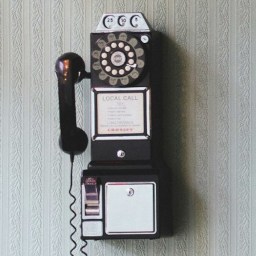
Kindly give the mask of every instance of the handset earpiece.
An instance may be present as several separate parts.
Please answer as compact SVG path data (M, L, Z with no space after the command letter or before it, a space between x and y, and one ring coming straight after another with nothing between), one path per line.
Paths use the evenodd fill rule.
M55 70L58 80L59 107L60 117L60 126L61 132L60 141L60 145L63 151L73 155L81 153L86 149L88 142L88 138L85 132L81 129L77 127L76 122L75 92L74 84L80 82L84 78L90 76L85 70L85 64L83 60L79 55L75 53L70 52L62 55L57 59L55 66Z

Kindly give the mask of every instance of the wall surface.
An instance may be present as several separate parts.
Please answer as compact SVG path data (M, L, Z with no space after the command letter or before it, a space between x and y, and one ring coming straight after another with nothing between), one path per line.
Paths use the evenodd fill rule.
M150 255L201 256L243 256L256 255L256 100L256 21L256 0L119 0L71 0L0 0L0 7L0 250L2 256L49 255L53 256L68 255L72 245L68 237L72 231L69 225L71 214L69 210L70 198L68 194L70 175L69 157L60 150L58 145L59 125L57 86L54 70L54 63L58 56L67 51L73 51L83 56L89 69L89 35L104 12L142 11L154 28L163 34L162 56L164 67L163 80L164 92L163 96L164 128L164 157L172 173L171 193L173 198L170 220L175 228L174 236L151 241L143 240L103 241L89 242L87 249L88 255L132 255L145 256ZM76 87L78 120L79 125L89 131L88 99L89 81L84 81ZM80 208L79 181L82 169L87 167L91 152L87 152L75 159L73 191L78 198L75 208L79 216ZM79 232L74 236L80 246ZM74 222L78 229L80 216ZM77 248L73 254L81 255Z

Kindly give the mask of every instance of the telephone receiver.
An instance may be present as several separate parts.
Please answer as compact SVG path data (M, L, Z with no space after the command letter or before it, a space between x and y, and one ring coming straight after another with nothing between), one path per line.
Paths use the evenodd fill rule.
M86 148L88 144L88 138L85 132L81 129L77 127L76 120L75 92L74 84L78 83L85 78L90 78L90 74L85 71L85 64L82 58L77 54L72 52L68 52L60 56L57 60L55 66L55 70L58 80L59 109L60 117L60 127L61 133L59 142L62 149L65 152L73 155L82 153Z

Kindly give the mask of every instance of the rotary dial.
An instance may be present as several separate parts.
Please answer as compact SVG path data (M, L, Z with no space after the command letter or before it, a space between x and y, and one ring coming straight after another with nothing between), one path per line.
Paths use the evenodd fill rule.
M124 86L128 85L137 79L141 74L144 68L145 64L145 53L143 48L139 41L134 37L128 37L127 33L114 34L112 33L107 35L107 40L101 39L96 42L98 49L92 52L92 56L95 60L93 63L92 67L94 70L99 72L98 75L100 80L103 80L113 86L119 85L120 86Z

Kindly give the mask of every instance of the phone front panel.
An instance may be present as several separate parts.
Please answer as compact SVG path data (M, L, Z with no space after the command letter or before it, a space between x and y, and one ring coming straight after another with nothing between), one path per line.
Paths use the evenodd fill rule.
M127 13L123 14L107 14L103 16L95 32L91 34L91 129L91 161L84 173L81 181L82 205L82 239L111 239L134 238L157 238L159 234L159 217L158 206L159 191L158 170L152 166L152 121L152 98L151 63L153 36L142 14L138 13Z
M91 91L91 103L92 115L91 119L92 133L92 161L111 161L150 160L151 156L150 144L151 140L151 96L150 71L151 32L123 32L97 33L91 33L91 68L92 72Z

